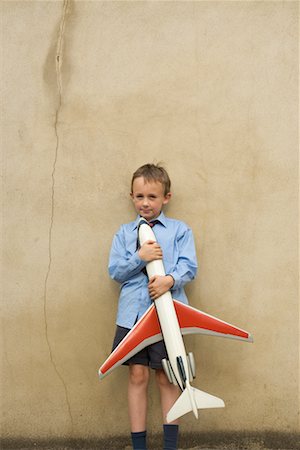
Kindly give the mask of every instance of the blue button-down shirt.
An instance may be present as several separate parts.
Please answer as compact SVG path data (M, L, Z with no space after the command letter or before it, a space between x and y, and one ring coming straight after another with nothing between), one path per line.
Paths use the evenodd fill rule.
M132 328L137 319L141 317L151 304L151 300L148 290L148 278L141 270L148 264L140 258L137 251L137 228L140 216L135 221L121 226L118 232L114 235L109 261L109 273L112 278L121 284L118 310L116 323L120 326L128 328ZM184 291L184 285L195 277L197 270L197 262L194 241L192 231L186 224L180 221L166 217L162 212L156 220L160 221L153 228L157 241L162 248L163 256L163 262L166 274L170 274L174 279L174 284L171 290L172 297L184 303L188 303L186 295Z

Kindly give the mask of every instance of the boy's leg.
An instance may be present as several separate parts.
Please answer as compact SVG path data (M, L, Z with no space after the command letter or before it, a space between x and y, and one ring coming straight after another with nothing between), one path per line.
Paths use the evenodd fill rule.
M146 430L147 406L147 396L149 376L149 368L146 366L138 364L131 364L129 367L128 397L128 402L129 416L131 427L131 432L141 432Z
M123 364L130 366L129 367L128 392L128 408L131 427L131 432L132 442L134 450L142 450L146 449L146 429L147 407L147 392L149 377L149 357L147 347L139 352ZM112 350L114 350L117 346L131 330L123 327L117 326Z
M178 387L170 383L162 368L155 370L156 378L160 393L162 413L163 415L163 424L167 424L166 416L169 411L175 402L179 398L180 391ZM171 424L179 424L178 419Z
M166 420L166 416L168 412L171 408L179 396L180 392L178 386L171 384L162 369L156 369L156 378L160 391L161 405L163 417L163 423L164 439L163 450L177 450L178 432L178 420L171 422L173 423L168 424Z

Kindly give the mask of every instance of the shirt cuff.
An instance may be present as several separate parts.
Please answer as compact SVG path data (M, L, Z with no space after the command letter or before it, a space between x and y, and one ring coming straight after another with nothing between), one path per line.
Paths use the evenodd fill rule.
M174 281L173 286L169 289L174 290L178 288L178 281L180 280L176 280L176 278L174 274L173 273L169 273L167 274L166 275L166 276L170 276L172 277Z
M132 256L130 259L130 263L132 266L132 268L133 270L138 268L142 269L146 266L146 262L139 257L138 251L136 251Z

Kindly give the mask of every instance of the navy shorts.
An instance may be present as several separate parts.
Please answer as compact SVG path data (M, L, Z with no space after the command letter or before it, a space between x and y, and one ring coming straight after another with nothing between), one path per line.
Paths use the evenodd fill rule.
M163 340L156 343L150 345L146 347L140 351L132 357L123 363L123 365L138 364L151 367L153 369L162 369L162 365L161 360L167 358L167 354L165 345ZM128 333L131 330L117 325L117 327L114 339L113 346L112 350L114 350L117 346L124 338Z

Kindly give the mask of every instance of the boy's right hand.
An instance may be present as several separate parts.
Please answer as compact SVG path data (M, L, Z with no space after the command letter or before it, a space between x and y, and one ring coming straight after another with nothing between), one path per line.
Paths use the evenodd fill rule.
M138 252L139 256L143 261L150 262L150 261L162 259L162 257L163 257L161 248L157 242L156 241L148 240L141 247Z

